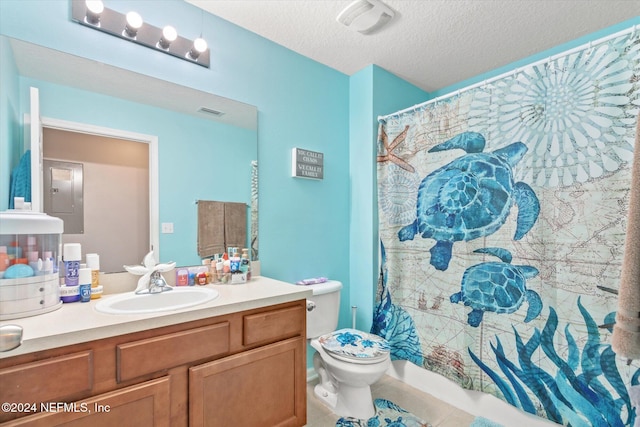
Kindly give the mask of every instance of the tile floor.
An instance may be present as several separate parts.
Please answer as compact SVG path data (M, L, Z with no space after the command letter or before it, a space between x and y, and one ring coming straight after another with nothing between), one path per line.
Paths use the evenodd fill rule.
M434 427L468 427L473 421L475 417L430 395L405 384L389 376L385 376L371 387L373 398L383 398L389 400L426 421ZM339 417L331 412L326 406L316 398L313 391L316 381L307 383L307 427L334 427Z

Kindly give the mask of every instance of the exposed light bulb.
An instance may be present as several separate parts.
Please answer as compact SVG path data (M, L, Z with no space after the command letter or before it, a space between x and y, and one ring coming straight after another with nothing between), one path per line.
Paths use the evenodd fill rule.
M100 21L100 16L104 10L104 3L100 0L86 0L85 3L87 11L86 10L86 15L85 19L87 23L94 25L98 25Z
M196 60L200 55L206 51L208 46L206 41L202 38L200 37L195 39L193 43L193 47L191 49L188 54L191 58L192 59Z
M168 25L163 28L161 37L158 43L158 46L163 49L168 49L171 43L177 39L177 32L175 28Z
M206 41L202 38L196 38L193 45L195 50L199 52L200 53L204 53L207 49L208 46Z
M126 24L124 32L128 36L132 38L136 37L137 32L142 26L143 22L142 18L136 11L131 11L126 14Z

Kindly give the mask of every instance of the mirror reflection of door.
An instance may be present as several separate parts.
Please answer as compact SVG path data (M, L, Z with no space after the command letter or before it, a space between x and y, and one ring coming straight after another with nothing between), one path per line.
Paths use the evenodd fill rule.
M123 264L138 264L149 250L149 145L145 143L44 127L43 132L43 157L46 162L43 175L50 175L47 165L53 160L58 167L58 178L70 178L70 164L80 165L82 169L82 227L67 228L67 218L52 211L49 215L63 217L65 229L62 239L63 243L81 243L83 256L88 253L99 253L102 272L123 272ZM69 198L66 202L59 198L58 210L70 210L64 203L73 203ZM44 201L46 212L53 207L50 202ZM57 184L73 187L71 182ZM49 192L45 179L45 194Z

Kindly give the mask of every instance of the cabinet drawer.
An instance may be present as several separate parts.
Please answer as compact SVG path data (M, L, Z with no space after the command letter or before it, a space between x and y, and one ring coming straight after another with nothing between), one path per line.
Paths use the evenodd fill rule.
M299 335L303 335L306 327L306 313L303 307L299 305L297 306L263 312L243 316L243 345L248 346L254 345L258 343L267 343Z
M168 369L228 352L230 345L230 327L229 322L222 322L216 324L148 339L117 345L116 349L117 363L117 382L123 382L141 376Z
M59 400L69 397L89 393L93 386L93 352L89 350L16 366L0 370L0 402L21 403L28 402L35 403Z
M62 407L55 406L61 402L55 402L52 410L21 418L11 423L12 426L46 427L63 426L67 427L74 426L112 427L117 425L167 427L171 426L170 411L170 377L164 377L92 397L88 399L72 403L67 403Z

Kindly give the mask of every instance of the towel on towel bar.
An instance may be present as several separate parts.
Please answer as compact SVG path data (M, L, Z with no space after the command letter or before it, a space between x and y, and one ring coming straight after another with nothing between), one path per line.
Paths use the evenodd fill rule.
M198 240L197 242L198 254L201 258L211 257L215 254L224 253L229 246L241 248L246 247L247 235L247 205L242 203L198 200L197 219L198 217Z
M22 156L17 167L11 172L10 181L9 209L14 209L14 197L23 197L25 202L31 202L31 150L27 150Z
M202 258L206 258L225 251L224 230L224 202L199 200L197 203L197 216L198 226L197 241L198 255Z
M224 224L225 246L228 247L230 246L235 247L242 248L247 246L247 205L243 203L226 202L224 205Z

